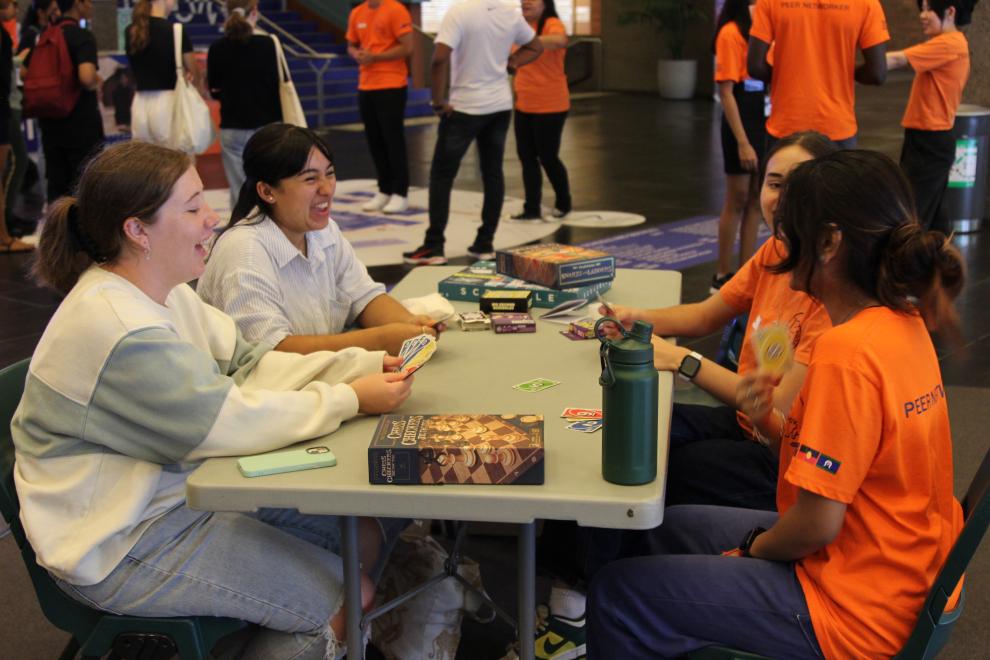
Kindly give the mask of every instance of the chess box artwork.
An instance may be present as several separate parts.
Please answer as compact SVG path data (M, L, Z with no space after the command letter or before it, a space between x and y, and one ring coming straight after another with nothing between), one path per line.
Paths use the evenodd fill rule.
M544 482L543 415L530 414L503 414L397 415L382 415L369 449L369 477L372 484L497 484L538 485Z

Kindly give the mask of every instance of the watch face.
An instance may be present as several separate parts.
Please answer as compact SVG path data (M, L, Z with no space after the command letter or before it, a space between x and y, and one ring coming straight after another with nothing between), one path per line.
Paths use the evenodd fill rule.
M682 375L688 379L693 379L699 371L702 363L697 358L692 355L688 355L683 360L680 366L679 371Z

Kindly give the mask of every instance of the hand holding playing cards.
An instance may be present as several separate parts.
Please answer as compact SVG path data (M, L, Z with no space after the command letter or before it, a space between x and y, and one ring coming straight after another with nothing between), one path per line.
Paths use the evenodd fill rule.
M598 309L599 314L613 318L619 321L629 330L632 326L634 321L643 317L643 311L638 308L610 303L608 308L604 305L600 305ZM604 324L602 327L606 336L610 338L616 338L620 334L613 324Z
M771 413L774 407L774 391L781 379L780 375L757 370L759 371L748 373L741 378L736 390L736 407L756 423Z
M383 372L394 372L402 365L403 358L386 354L383 358Z
M379 335L381 347L391 355L398 355L402 347L403 341L422 334L428 334L436 337L436 331L431 327L424 323L402 322L395 322L380 326L377 329Z
M403 374L395 373L378 373L363 376L350 383L359 400L359 412L366 414L380 414L390 412L402 404L409 396L411 392L412 377L403 378Z

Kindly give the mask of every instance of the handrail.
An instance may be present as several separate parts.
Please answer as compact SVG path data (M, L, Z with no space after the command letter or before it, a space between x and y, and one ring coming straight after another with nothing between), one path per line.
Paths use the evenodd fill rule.
M327 60L341 57L333 53L321 53L316 51L310 46L296 37L262 14L259 13L259 23L265 27L264 31L267 33L275 32L280 38L283 43L283 47L287 53L295 57L306 59L322 59ZM207 0L212 4L219 6L226 15L226 5L220 0ZM301 49L301 52L294 47L287 44L286 41L290 42Z

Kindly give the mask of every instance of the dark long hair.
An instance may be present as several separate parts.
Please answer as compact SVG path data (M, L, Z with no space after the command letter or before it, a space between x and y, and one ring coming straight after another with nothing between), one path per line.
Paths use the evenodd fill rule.
M949 6L956 8L955 26L960 27L967 25L971 22L972 13L978 0L928 0L928 7L937 15L940 20L944 20L945 12ZM924 0L917 0L918 9L921 10L923 5Z
M958 336L958 318L952 302L961 290L965 277L961 256L942 232L926 231L917 221L911 187L898 165L884 154L866 150L842 150L798 165L787 178L777 211L775 233L785 241L789 251L781 263L770 267L771 273L793 272L804 279L804 288L811 296L821 296L812 287L812 280L818 261L817 247L833 225L842 232L841 266L846 280L886 307L903 312L919 310L931 330L942 330L951 336Z
M108 147L92 159L83 169L75 194L59 198L49 208L33 265L33 274L42 283L66 294L73 287L81 274L93 263L113 263L120 255L126 240L122 225L127 218L136 217L146 224L154 224L158 210L171 196L175 183L192 165L190 158L181 152L140 141L128 141Z
M744 39L748 40L752 21L749 9L750 4L749 0L726 0L717 18L711 49L714 54L719 31L728 23L732 21L736 23Z
M761 165L760 180L762 181L766 173L766 168L771 158L780 151L791 146L796 146L807 152L815 159L832 153L839 150L839 146L825 135L816 131L800 131L781 138L775 142L763 160Z
M537 22L536 34L540 35L544 28L546 22L548 18L559 18L555 5L555 0L543 0L545 8Z
M150 28L151 6L150 0L138 0L132 11L131 22L127 29L127 33L129 37L128 45L127 54L135 54L140 52L147 48L150 43Z
M261 128L248 140L243 153L245 180L241 188L228 225L224 228L225 232L244 219L261 219L256 215L250 215L253 209L258 208L264 215L272 216L272 206L258 195L257 189L259 181L276 188L282 180L298 175L305 167L312 149L316 147L332 164L334 160L329 146L321 136L312 130L283 123L274 123Z

